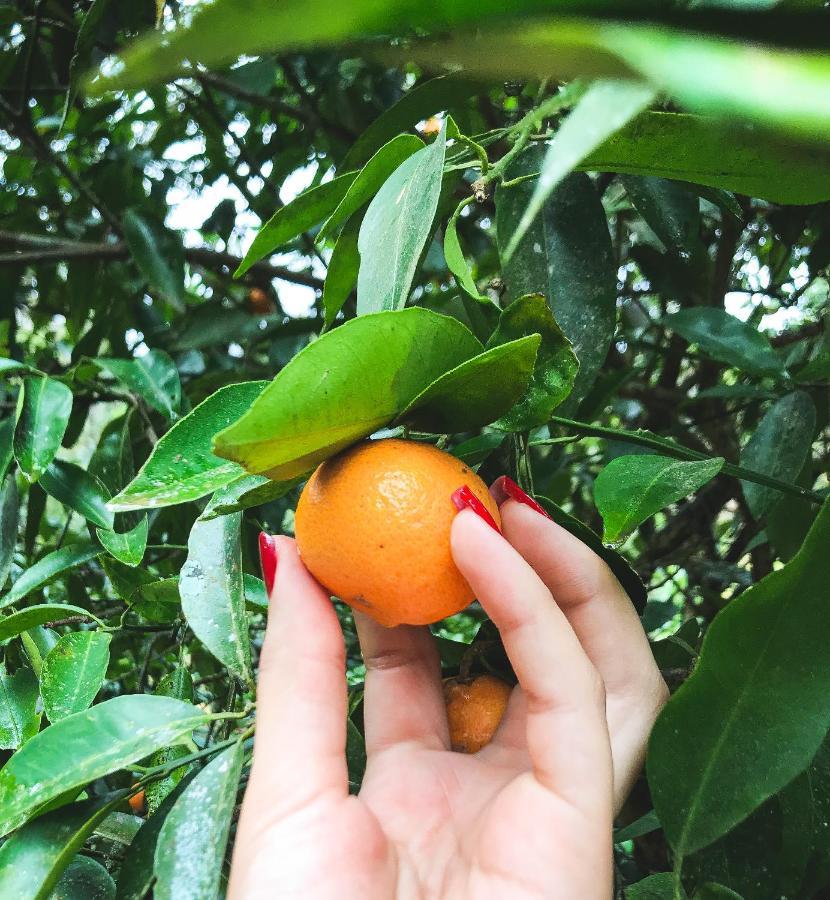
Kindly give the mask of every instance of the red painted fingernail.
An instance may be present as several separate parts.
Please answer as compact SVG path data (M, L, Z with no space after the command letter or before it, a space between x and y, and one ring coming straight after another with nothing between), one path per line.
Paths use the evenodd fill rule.
M259 536L259 549L261 566L267 594L269 599L273 588L278 560L278 555L276 547L275 538L265 532L261 532Z
M464 485L456 490L451 496L452 501L458 511L460 511L466 508L470 509L500 534L500 530L494 519L483 503L479 500L468 486Z
M551 520L551 517L541 505L520 488L518 484L505 475L499 479L501 487L507 496L522 504L526 505Z

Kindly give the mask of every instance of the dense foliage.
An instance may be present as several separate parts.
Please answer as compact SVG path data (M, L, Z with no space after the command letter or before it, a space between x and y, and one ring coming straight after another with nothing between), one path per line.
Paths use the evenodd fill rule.
M507 471L609 563L637 606L674 697L656 726L645 774L617 824L618 889L631 897L814 898L830 885L830 743L830 584L828 268L830 257L830 59L825 48L829 11L810 3L633 6L618 20L601 3L517 1L506 23L496 2L368 2L9 0L0 3L0 480L0 827L0 894L8 897L99 896L211 898L221 890L255 725L254 684L267 609L255 551L260 528L291 533L298 490L316 463L369 434L403 434L449 448L489 479ZM494 635L477 606L435 627L446 672L506 669ZM362 777L361 662L348 610L339 608L348 648L350 778ZM127 802L143 789L147 818Z

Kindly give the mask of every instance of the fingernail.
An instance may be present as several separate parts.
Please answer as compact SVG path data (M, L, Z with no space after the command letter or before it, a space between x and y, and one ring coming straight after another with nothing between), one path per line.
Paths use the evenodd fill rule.
M500 530L494 519L483 503L479 500L468 486L464 485L456 490L451 496L452 501L457 510L470 509L482 519L491 527L500 534Z
M261 567L267 595L269 599L273 588L278 560L276 545L274 536L261 532L259 536L259 548Z
M504 474L499 480L500 487L508 497L531 508L551 520L551 517L541 505L520 488L518 484Z

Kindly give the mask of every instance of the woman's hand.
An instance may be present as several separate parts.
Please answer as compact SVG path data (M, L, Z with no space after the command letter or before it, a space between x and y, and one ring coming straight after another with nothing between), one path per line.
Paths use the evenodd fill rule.
M459 512L452 530L453 557L500 633L519 681L494 741L472 757L450 751L438 656L428 628L383 628L366 617L356 616L366 667L364 715L368 763L359 796L349 796L344 752L346 711L343 639L329 598L303 567L291 539L273 538L279 561L260 667L257 733L253 765L238 830L229 893L233 900L259 897L348 898L608 898L612 887L611 818L640 767L649 730L667 694L634 610L610 571L587 547L521 500L505 499L501 506L503 537L470 511ZM498 500L516 491L502 479L493 488Z

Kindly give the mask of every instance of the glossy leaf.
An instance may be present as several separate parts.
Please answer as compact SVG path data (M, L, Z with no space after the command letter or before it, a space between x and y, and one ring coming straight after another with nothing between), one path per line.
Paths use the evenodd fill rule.
M626 900L686 900L686 894L681 885L678 893L675 889L673 873L665 872L650 875L634 884L627 887L625 891Z
M49 900L115 900L116 887L111 875L101 863L90 857L78 855L64 871Z
M668 505L686 497L715 477L724 465L724 459L719 457L708 460L683 462L663 456L638 454L616 457L601 471L594 485L595 502L604 522L604 542L621 543L637 526Z
M330 327L356 286L360 262L360 254L358 248L358 237L362 221L361 217L353 216L344 226L338 238L329 261L323 289L322 301L324 313L324 325Z
M92 544L80 543L63 547L48 554L22 573L12 585L10 590L0 599L0 608L15 604L49 582L63 572L89 561L100 553L100 549Z
M616 323L616 272L605 213L589 176L577 172L563 180L549 197L542 211L503 269L508 296L512 301L528 294L540 293L547 297L557 323L571 342L580 367L564 410L573 410L591 387L608 354ZM503 248L509 240L533 190L532 183L526 183L500 190L496 194L496 228L499 247ZM541 152L534 148L520 157L507 173L511 178L539 171Z
M10 475L5 478L0 489L0 590L5 586L13 560L17 536L19 508L19 500L17 486L14 476Z
M211 450L212 439L220 431L239 419L251 406L267 385L263 380L229 385L218 390L175 424L156 444L150 456L134 479L109 504L110 509L120 511L141 508L155 508L192 501L228 484L245 473L238 464L216 457Z
M113 512L107 508L109 493L98 479L76 464L61 460L54 460L40 478L40 484L45 491L61 503L78 513L99 528L108 529L113 528Z
M531 334L513 341L490 348L441 376L410 402L397 418L398 422L408 421L423 429L441 433L465 431L488 424L495 418L511 409L526 389L531 376L540 342L539 334Z
M245 610L240 539L242 513L237 513L206 521L198 520L192 528L188 542L188 557L180 573L179 590L183 611L190 627L207 649L235 675L246 682L252 680L250 644Z
M621 180L632 202L666 248L685 261L699 254L701 243L699 237L700 217L698 196L691 189L670 180L652 177L624 176Z
M788 482L795 483L809 455L816 424L816 409L810 395L803 391L795 391L782 397L770 406L741 453L741 465ZM743 484L744 496L752 514L756 518L767 515L782 497L781 493L771 488L747 482Z
M36 482L51 462L59 448L69 420L73 399L71 390L63 383L47 377L31 376L24 380L22 401L14 437L14 453L21 470L30 482Z
M96 364L122 382L129 390L171 421L176 419L181 398L181 387L177 367L168 354L160 350L152 350L144 355L130 360L110 358L100 358L95 360Z
M36 710L39 693L38 680L32 669L21 667L13 674L9 674L4 663L0 663L0 750L17 750L38 732L40 723L40 715Z
M304 348L280 372L241 419L214 438L214 453L238 462L253 474L266 473L275 480L284 481L303 474L326 458L391 422L422 390L447 371L482 351L482 346L460 322L418 307L398 312L387 312L350 320Z
M129 209L123 214L122 223L124 239L138 268L151 287L157 289L172 306L179 312L183 311L185 299L183 266L173 264L156 228L152 225L136 210Z
M148 519L144 515L135 527L125 532L120 532L113 530L97 529L96 534L99 541L105 550L122 563L131 566L139 565L145 553L148 535Z
M153 816L160 808L190 770L189 766L184 765L175 768L165 777L147 784L145 790L145 797L148 815ZM177 665L175 669L160 680L154 691L155 695L171 697L188 702L194 702L194 691L192 678L188 670L183 665ZM147 766L151 767L166 765L191 753L190 749L182 745L175 745L159 750L151 756Z
M96 476L112 495L117 494L134 476L134 463L131 440L131 432L132 410L123 416L109 423L104 430L88 467L89 474Z
M190 782L168 814L160 831L155 851L154 870L156 877L153 896L159 900L200 900L218 895L223 861L238 791L244 756L243 744L238 742L218 755Z
M539 333L541 340L534 368L526 391L513 408L495 423L497 427L510 431L528 430L548 422L555 408L563 402L572 390L579 366L571 344L561 330L542 295L535 294L517 299L501 313L497 327L488 341L488 348L530 333Z
M53 723L86 709L94 700L104 680L109 662L111 635L105 632L73 632L63 635L43 661L41 676L41 695L47 717Z
M770 344L768 338L751 325L720 309L712 307L700 307L681 310L664 318L663 322L690 343L697 343L703 352L715 359L752 374L761 375L781 375L784 368L782 361Z
M282 497L301 483L301 479L292 479L288 481L274 481L264 476L252 475L243 475L235 481L216 491L200 517L204 521L221 515L225 515L265 504Z
M368 202L401 164L416 152L424 148L424 142L415 135L404 133L395 136L375 152L348 187L347 191L334 210L321 227L316 240L322 240Z
M446 147L446 123L434 142L406 159L385 182L369 205L360 228L358 244L361 259L357 287L357 315L387 310L396 310L404 307L408 298L420 256L433 230L433 223L441 191L442 176Z
M738 596L717 616L707 632L695 672L679 689L659 717L651 738L648 761L648 777L654 803L668 839L682 857L716 840L807 767L826 735L830 721L826 701L830 685L830 623L826 614L826 586L830 577L830 504L826 502L797 557Z
M233 276L238 278L245 274L253 264L262 259L321 221L335 209L342 200L357 176L357 172L349 172L309 189L281 208L262 226Z
M31 629L48 622L61 620L67 617L81 615L94 619L94 615L84 608L68 604L43 604L30 606L4 617L0 618L0 641L9 639Z
M208 720L208 715L196 707L173 699L148 695L133 695L116 697L62 720L39 733L14 754L0 772L0 831L5 834L22 824L46 804L71 790L133 763L162 746L171 744ZM62 759L62 765L54 766L55 759ZM67 747L74 748L70 756L65 752Z
M644 110L656 97L655 89L640 82L616 80L598 80L589 87L559 127L541 165L540 173L525 211L508 240L502 254L503 261L507 262L533 222L539 215L547 199L558 184L590 153Z

